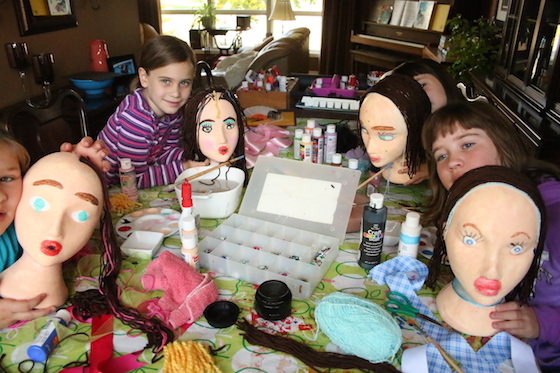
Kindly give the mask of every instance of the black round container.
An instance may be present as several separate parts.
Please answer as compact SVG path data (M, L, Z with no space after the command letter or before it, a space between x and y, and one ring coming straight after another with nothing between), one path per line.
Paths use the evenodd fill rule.
M291 312L291 303L292 295L290 290L284 282L277 280L270 280L262 283L256 291L255 300L255 311L263 318L271 321L284 319L289 316Z

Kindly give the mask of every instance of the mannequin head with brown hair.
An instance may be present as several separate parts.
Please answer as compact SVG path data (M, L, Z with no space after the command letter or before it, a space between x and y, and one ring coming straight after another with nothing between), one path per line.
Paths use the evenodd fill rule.
M393 74L381 80L367 91L361 100L359 112L359 128L364 146L374 167L385 168L388 164L393 163L392 167L387 167L382 174L386 179L394 183L403 184L410 180L425 161L425 157L421 142L421 131L424 121L431 111L430 101L422 88L413 78L397 74Z

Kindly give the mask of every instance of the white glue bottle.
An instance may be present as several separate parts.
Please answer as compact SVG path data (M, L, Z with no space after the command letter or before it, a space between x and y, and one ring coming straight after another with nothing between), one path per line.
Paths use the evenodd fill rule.
M119 159L120 163L119 173L120 177L121 189L122 193L128 196L129 199L136 202L138 199L138 192L136 183L137 183L135 170L133 166L130 158L123 158Z
M422 226L419 224L420 218L420 214L413 212L408 212L406 216L406 220L401 226L401 230L399 242L398 247L398 256L407 256L416 258L417 256L421 233Z
M302 160L301 155L300 145L302 138L304 130L300 128L295 130L294 135L294 143L293 141L294 149L294 159L298 160Z
M30 359L36 362L45 362L47 359L50 353L59 341L56 329L56 323L66 326L71 319L71 315L69 311L65 309L61 309L56 312L55 317L50 319L47 323L41 330L35 339L27 349L27 354Z
M324 136L325 140L325 149L324 153L325 157L325 163L330 164L332 163L332 157L336 152L337 141L336 124L328 124L326 132Z
M301 159L305 162L312 162L312 156L313 144L311 139L311 135L310 135L306 133L302 135L302 139L300 143L300 147Z
M192 213L193 212L192 193L192 185L186 180L181 186L181 206L182 210L179 222L179 226L181 242L181 252L183 255L186 262L194 269L198 270L198 262L199 258L198 247L198 234L196 224L196 220Z

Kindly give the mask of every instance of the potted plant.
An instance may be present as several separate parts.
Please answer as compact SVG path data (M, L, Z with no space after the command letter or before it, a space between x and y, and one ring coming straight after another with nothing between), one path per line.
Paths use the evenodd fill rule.
M458 15L447 22L451 34L448 40L448 51L446 59L452 61L449 70L454 76L457 81L470 82L469 73L486 75L493 70L499 48L499 41L498 37L499 29L493 21L482 17L475 20L472 24L460 15Z
M216 9L214 5L213 1L208 1L203 7L196 12L197 16L196 21L203 26L203 28L207 30L211 30L215 29L216 17Z

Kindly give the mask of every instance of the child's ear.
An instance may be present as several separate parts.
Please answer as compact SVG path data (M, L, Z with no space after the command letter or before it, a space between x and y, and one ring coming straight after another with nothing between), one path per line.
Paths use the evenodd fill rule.
M141 66L138 70L138 74L140 83L142 87L142 88L146 88L148 85L148 72L142 67Z

